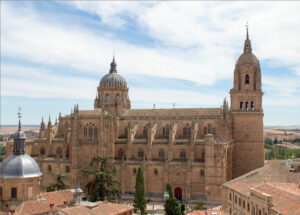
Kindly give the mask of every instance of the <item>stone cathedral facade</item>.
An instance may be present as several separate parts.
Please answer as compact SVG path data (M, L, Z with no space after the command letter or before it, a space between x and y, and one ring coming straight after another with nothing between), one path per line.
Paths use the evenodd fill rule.
M71 114L64 116L59 115L59 121L52 125L50 118L47 127L42 119L40 130L40 138L27 144L28 152L37 159L43 173L41 186L45 186L54 179L46 172L49 171L71 172L72 176L68 182L75 187L79 181L81 187L88 191L89 178L83 176L83 169L87 168L92 157L96 156L109 155L116 166L116 176L121 183L122 195L134 194L136 173L139 166L143 166L145 177L145 186L148 198L163 198L166 183L170 182L174 189L175 196L180 199L191 200L200 199L210 201L219 201L221 197L221 185L225 182L264 165L263 122L261 79L261 74L259 61L252 52L251 43L247 32L247 36L244 45L244 49L235 66L233 87L230 91L231 100L229 108L226 99L219 108L131 109L128 86L125 79L117 72L117 65L114 58L109 73L102 78L98 87L93 110L79 110L77 104Z

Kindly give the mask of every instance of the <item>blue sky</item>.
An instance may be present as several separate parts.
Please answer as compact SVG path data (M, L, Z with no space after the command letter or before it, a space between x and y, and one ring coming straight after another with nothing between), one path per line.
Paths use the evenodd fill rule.
M127 80L132 108L152 108L154 103L159 108L171 108L173 103L178 107L220 107L225 96L229 100L229 91L232 87L234 66L237 59L242 52L245 35L245 25L248 20L253 51L260 61L262 73L264 125L300 125L300 24L300 2L173 2L115 2L93 1L89 2L79 1L1 1L1 124L16 124L19 104L23 114L23 124L39 124L43 115L48 120L49 114L53 122L60 112L64 115L69 113L77 102L80 109L92 109L97 87L101 78L109 71L109 65L115 52L119 73Z

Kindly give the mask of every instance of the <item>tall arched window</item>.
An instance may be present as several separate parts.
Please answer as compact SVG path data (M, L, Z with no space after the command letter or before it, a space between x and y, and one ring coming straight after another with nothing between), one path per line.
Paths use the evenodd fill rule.
M138 154L138 158L143 158L144 156L144 151L141 149L139 149Z
M245 109L247 112L249 108L248 106L249 106L248 103L249 102L246 102Z
M240 110L243 110L243 102L240 102Z
M93 136L93 128L89 128L89 137Z
M42 156L45 155L45 147L41 147L40 149L40 153Z
M115 98L115 102L118 102L120 97L120 94L118 94L120 93L116 94Z
M159 157L160 159L164 159L164 150L162 149L160 149L159 153Z
M202 154L202 158L204 161L205 157L205 151L203 149Z
M154 170L154 176L158 176L158 169L156 167Z
M87 136L87 127L84 127L84 136Z
M96 128L94 128L94 136L97 137L98 135L98 129Z
M212 132L212 128L211 124L208 124L208 134L211 134Z
M124 156L124 153L122 148L120 148L118 152L118 157L121 158Z
M70 167L68 166L65 167L65 172L68 173L70 173Z
M133 168L132 172L134 176L135 174L136 176L137 171L136 168Z
M143 136L147 137L147 127L144 127L143 130Z
M61 147L57 147L56 152L57 155L61 158L63 155L62 148Z
M108 104L110 99L109 96L109 94L106 94L105 97L105 104Z
M249 84L249 76L250 75L246 74L245 79L245 84Z
M254 109L254 102L252 100L251 105L251 111L255 110Z
M185 160L186 158L186 152L182 149L180 152L180 158L181 160Z
M48 164L47 171L51 172L52 171L52 167L53 166L49 165Z
M204 177L204 170L202 168L200 171L200 176L203 177Z

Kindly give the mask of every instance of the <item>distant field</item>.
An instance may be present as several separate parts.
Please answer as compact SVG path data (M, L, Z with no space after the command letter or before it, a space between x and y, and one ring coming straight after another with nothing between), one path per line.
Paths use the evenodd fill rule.
M1 133L9 133L17 131L18 127L17 125L1 125L0 130ZM40 126L38 125L22 125L22 130L25 131L39 131Z

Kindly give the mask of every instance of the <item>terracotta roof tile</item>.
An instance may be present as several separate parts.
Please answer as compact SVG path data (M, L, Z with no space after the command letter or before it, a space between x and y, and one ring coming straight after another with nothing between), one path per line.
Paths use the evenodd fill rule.
M22 204L18 206L15 212L16 215L31 215L45 213L52 211L56 211L58 209L54 206L52 210L50 206L50 205L47 200L29 200L31 201L26 201L22 203Z
M56 207L57 206L62 206L64 205L64 201L68 201L68 205L69 204L73 202L73 198L74 194L72 190L70 189L66 189L68 190L64 190L51 192L42 193L42 197L46 198L47 199L49 203L54 203Z
M222 210L219 210L209 209L207 210L199 210L193 211L187 214L188 215L226 215L226 212Z

